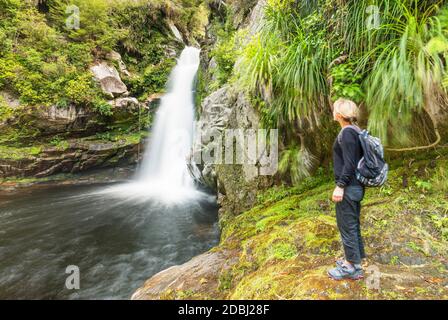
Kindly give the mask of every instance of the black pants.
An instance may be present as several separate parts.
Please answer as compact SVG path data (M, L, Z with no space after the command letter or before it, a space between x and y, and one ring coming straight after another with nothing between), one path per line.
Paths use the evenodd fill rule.
M360 227L360 216L361 204L364 194L364 188L361 186L355 185L353 186L347 186L344 191L344 196L342 201L336 204L336 211L337 225L341 235L346 260L355 264L360 264L362 259L365 258L365 253Z

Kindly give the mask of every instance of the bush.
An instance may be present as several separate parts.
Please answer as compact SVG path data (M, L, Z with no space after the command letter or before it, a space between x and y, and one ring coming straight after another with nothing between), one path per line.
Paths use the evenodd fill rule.
M93 102L93 109L99 113L100 114L105 116L109 116L113 115L112 106L106 101L102 99L98 98Z
M0 94L0 122L1 122L9 118L13 113L13 109L9 107L3 97Z
M164 91L170 74L172 70L176 63L174 59L167 59L156 65L149 65L143 72L142 76L137 75L132 78L127 80L131 94L135 95L141 99L145 99L148 94L159 93Z
M52 1L50 4L50 17L59 30L67 34L68 38L77 42L92 43L93 47L97 47L107 51L114 48L118 40L122 39L125 35L124 30L117 27L115 22L111 16L112 7L107 0L63 0L59 1ZM79 8L79 29L68 29L66 25L66 20L72 13L66 14L67 6L75 6Z
M363 79L362 75L358 74L354 71L353 64L341 64L333 68L330 73L333 79L332 94L332 100L335 101L340 98L345 98L350 99L358 103L362 102L365 96L361 86L361 83Z
M215 58L217 64L217 68L211 71L215 74L217 82L217 86L220 86L224 84L231 78L233 71L234 66L237 58L241 53L238 49L238 39L240 35L234 32L229 35L229 34L222 33L215 48L211 51L211 57Z
M64 86L64 91L63 97L77 104L88 103L92 102L92 98L100 94L97 90L95 90L91 74L78 74L74 78L67 81Z

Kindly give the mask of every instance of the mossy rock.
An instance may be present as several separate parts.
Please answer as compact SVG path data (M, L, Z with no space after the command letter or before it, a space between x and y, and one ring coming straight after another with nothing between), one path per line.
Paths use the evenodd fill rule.
M334 206L329 199L335 184L327 179L313 178L294 188L280 187L272 188L259 195L253 208L235 217L230 211L221 215L222 234L220 245L209 251L218 254L230 253L228 259L235 262L229 267L218 268L214 284L205 289L184 287L190 297L206 296L221 299L448 299L448 263L446 259L448 252L448 222L446 218L448 205L448 157L442 156L430 160L410 161L402 158L402 166L394 166L390 174L389 181L383 188L367 189L362 210L362 229L368 258L365 263L366 281L332 281L327 275L327 270L335 266L335 259L343 254L336 223ZM403 174L408 176L408 183L403 185ZM162 297L157 293L152 291L152 297ZM199 271L195 276L202 277Z

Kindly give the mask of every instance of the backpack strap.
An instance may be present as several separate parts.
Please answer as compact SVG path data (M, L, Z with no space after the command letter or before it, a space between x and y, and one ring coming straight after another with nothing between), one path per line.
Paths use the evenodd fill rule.
M354 125L350 125L343 127L339 133L337 137L338 143L341 144L342 142L342 135L344 130L350 128L356 131L358 134L362 132L362 131L358 126Z

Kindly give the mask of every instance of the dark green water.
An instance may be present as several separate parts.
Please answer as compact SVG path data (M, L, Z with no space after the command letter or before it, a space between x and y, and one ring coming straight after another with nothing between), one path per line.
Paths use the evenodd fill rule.
M194 256L206 251L218 243L219 235L217 220L217 207L213 197L207 197L182 203L167 205L151 200L129 201L95 193L107 187L103 185L93 186L70 186L22 190L11 194L0 194L0 299L128 299L137 288L147 279L156 273L168 267L186 262ZM68 265L77 265L80 271L80 290L68 290L65 285L68 276L65 272Z

